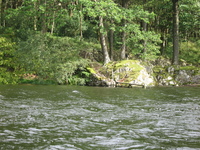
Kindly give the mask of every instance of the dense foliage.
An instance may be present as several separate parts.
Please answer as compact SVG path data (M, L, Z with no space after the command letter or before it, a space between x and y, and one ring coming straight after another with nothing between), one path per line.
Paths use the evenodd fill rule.
M85 84L89 75L86 68L91 61L96 61L105 64L113 60L132 59L138 58L145 61L154 60L159 56L171 58L173 63L175 57L178 64L178 58L183 59L195 65L199 65L200 55L200 45L199 41L200 33L200 2L197 0L148 0L86 0L17 0L13 1L9 0L0 0L0 7L0 84L7 84L21 82L26 82L30 79L40 83L44 82L60 84Z
M72 76L76 70L80 69L84 70L88 63L87 59L84 59L79 56L80 51L86 50L90 51L89 50L96 47L90 43L82 42L74 38L65 37L63 38L53 36L46 34L47 35L40 34L31 35L26 41L20 42L19 48L17 53L19 62L19 64L23 64L22 68L25 68L26 72L30 74L36 74L40 78L44 80L45 79L56 81L57 83L62 84L75 82L81 84L85 83L78 77L72 81L71 82ZM20 56L24 56L23 58Z
M5 84L15 84L19 78L19 73L17 64L15 62L16 59L14 53L15 55L15 43L11 42L8 38L2 37L0 37L0 70L0 83Z

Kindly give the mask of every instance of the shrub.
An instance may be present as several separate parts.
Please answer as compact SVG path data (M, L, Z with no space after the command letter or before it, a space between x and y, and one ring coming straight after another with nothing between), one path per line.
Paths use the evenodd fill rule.
M55 81L59 84L79 84L83 84L83 80L75 75L77 75L76 71L81 70L87 66L89 61L80 57L80 52L88 50L92 48L94 45L74 38L64 37L57 37L49 35L41 34L36 34L30 36L27 41L21 42L20 47L17 53L18 53L19 62L25 69L27 73L35 74L41 79L47 80L46 79Z
M18 77L18 70L15 57L15 43L11 42L12 41L7 38L3 37L0 37L0 84L13 84L17 83L19 78Z
M190 63L195 64L200 64L200 40L199 40L195 42L188 41L186 42L182 42L180 46L180 58L185 60Z

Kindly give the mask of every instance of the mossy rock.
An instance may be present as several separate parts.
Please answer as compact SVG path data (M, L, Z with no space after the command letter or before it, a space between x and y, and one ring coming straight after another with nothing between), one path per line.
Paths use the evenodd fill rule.
M97 72L93 69L95 68L91 68L90 67L86 68L90 73L95 74Z
M136 71L139 71L144 68L139 64L139 61L135 60L122 60L124 61L117 62L114 66L115 68L114 69L116 70L123 67L128 67Z
M161 73L166 72L166 68L165 67L157 66L153 68L153 72L156 73Z
M136 79L139 75L141 70L145 68L141 66L139 62L140 61L134 60L122 60L124 61L115 62L112 64L111 64L113 68L112 67L114 74L114 78L123 80L123 82L130 82Z
M123 79L123 82L130 82L136 79L139 75L141 70L145 68L141 66L139 61L135 60L123 60L121 61L114 61L107 64L103 66L99 67L94 67L92 66L87 68L87 69L90 73L95 74L98 76L105 77L109 79ZM98 80L102 80L104 78L98 78Z
M192 66L183 66L178 69L180 70L190 70L199 71L200 69L198 67Z

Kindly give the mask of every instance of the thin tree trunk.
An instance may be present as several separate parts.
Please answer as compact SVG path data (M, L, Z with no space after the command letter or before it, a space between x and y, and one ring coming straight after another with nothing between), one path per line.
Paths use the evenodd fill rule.
M15 8L18 8L18 2L20 1L17 0L16 4L15 2Z
M0 17L0 26L2 26L3 22L3 4L2 0L0 0L0 14L1 12Z
M106 42L106 38L105 34L100 31L100 35L101 47L103 52L104 58L104 64L106 64L110 62L111 61L109 56L108 49ZM100 16L99 19L100 23L99 21L99 25L100 29L103 29L104 27L103 21L103 17Z
M1 17L0 15L1 19L0 22L1 20L0 24L1 22L0 26L6 27L4 26L6 26L5 13L4 15L6 8L7 10L8 0L4 1L2 0L0 1L1 3Z
M84 38L83 37L82 24L83 20L82 15L82 4L79 5L81 5L80 8L80 14L79 12L80 17L79 21L80 23L80 39Z
M143 29L140 29L144 32L148 31L147 30L147 24L143 19L141 22L141 28ZM146 51L147 40L143 39L145 40L142 40L143 50L142 48L142 53L145 53ZM146 4L146 0L143 0L144 10L146 10L145 6Z
M45 12L44 12L43 16L42 20L43 18L42 25L42 33L46 33L47 31L47 20L46 22L47 18L47 16L46 12L47 14L46 9L47 5L47 1L45 0L44 4L45 8Z
M53 18L51 30L51 34L53 34L55 25L55 17L56 11L54 11L53 14Z
M126 58L126 33L125 29L124 29L122 33L122 41L121 54L121 58L122 60ZM127 8L127 4L128 0L122 0L122 7ZM125 28L126 24L126 20L124 19L123 18L122 23L123 27Z
M113 50L114 36L114 30L110 29L110 33L109 42L109 50L110 58L113 62ZM111 24L113 24L113 20L111 20Z
M110 33L110 41L109 39L110 45L110 52L109 50L110 54L110 58L113 62L113 43L114 39L113 41L114 36L114 32L111 28Z
M142 29L142 31L146 32L147 30L147 24L143 19L141 23ZM143 48L142 53L145 53L146 51L146 47L147 41L146 40L142 40Z
M34 17L34 30L37 31L37 14L35 14ZM37 13L38 8L37 1L34 2L34 7Z
M166 34L167 34L165 29L162 30L161 28L161 39L162 41L160 49L161 55L164 55L165 54L166 46L166 42L167 44L166 39Z
M9 1L9 8L13 9L13 5L12 1Z
M122 60L126 58L126 33L124 30L122 33L122 41L121 54L121 58Z
M83 37L82 24L82 15L80 15L80 39L84 38Z
M173 6L173 58L172 62L174 65L178 65L179 63L179 15L178 4L178 0L172 0Z
M161 36L161 40L162 40L160 51L162 56L164 55L165 51L165 37L163 36Z

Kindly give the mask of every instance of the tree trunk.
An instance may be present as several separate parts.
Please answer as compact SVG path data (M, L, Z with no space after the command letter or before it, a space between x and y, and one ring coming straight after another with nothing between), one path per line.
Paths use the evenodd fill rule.
M143 20L141 20L141 31L145 32L143 33L147 32L147 23ZM146 53L147 40L144 39L141 41L143 46L142 52L143 54ZM143 5L144 9L143 7L144 11L146 11L145 4L146 6L146 0L143 0Z
M147 24L143 19L141 22L142 31L146 32L147 30ZM142 40L142 42L143 48L142 53L145 53L146 52L146 48L147 40Z
M122 60L126 58L126 33L124 30L122 33L122 41L121 54L121 58ZM125 25L124 24L124 26L125 26Z
M172 0L173 6L173 58L172 62L174 65L178 65L179 63L179 15L178 4L178 0Z
M3 4L2 0L0 0L0 14L1 12L0 17L0 26L2 26L3 20Z
M104 64L106 64L110 62L111 61L109 56L108 49L106 41L106 35L100 31L100 35L101 47L103 52L104 60ZM100 29L103 29L104 27L103 21L103 17L100 16L99 19L100 23L99 21L99 25Z
M34 30L37 31L37 20L38 18L36 14L34 16ZM38 6L37 1L34 1L34 8L37 12L38 10ZM36 12L35 11L35 13L36 13Z
M114 32L111 28L110 33L110 41L109 39L110 45L109 43L110 47L110 52L109 50L110 54L110 58L113 62L113 43L114 39L113 41L114 37Z
M113 62L113 50L114 36L114 30L112 29L110 29L109 43L109 50L110 58ZM111 20L111 24L113 24L113 20Z
M53 17L51 29L51 33L53 36L55 25L55 19L56 11L53 12Z
M79 18L80 32L80 38L82 41L83 35L83 31L82 27L83 19L82 10L83 12L82 4L80 4L80 10L79 14L80 18Z
M5 14L4 13L6 12L3 12L7 9L8 1L9 0L3 1L5 0L0 0L1 8L1 14L0 18L1 16L0 20L1 18L0 22L1 20L0 25L1 26L5 27L6 25Z
M45 11L42 18L43 19L42 22L42 33L46 33L47 31L47 11L46 13L47 7L47 1L45 0L44 4L45 10Z
M122 41L121 54L121 58L122 60L126 58L126 33L125 29L124 29L122 33ZM128 0L122 0L122 6L123 8L127 8L127 4ZM126 24L126 20L124 19L123 18L122 23L123 27L125 28Z
M167 42L166 37L167 31L165 29L161 29L161 40L162 42L160 46L160 52L162 56L165 55L166 48Z

